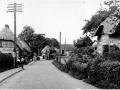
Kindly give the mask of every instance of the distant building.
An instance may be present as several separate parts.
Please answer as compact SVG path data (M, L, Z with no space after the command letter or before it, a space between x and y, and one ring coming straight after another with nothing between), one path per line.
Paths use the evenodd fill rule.
M46 60L50 59L50 47L48 45L44 47L41 52L42 54L43 59L47 59Z

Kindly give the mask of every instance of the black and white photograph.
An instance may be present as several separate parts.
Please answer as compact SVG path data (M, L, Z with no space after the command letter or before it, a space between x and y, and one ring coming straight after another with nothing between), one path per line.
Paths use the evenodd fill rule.
M0 0L0 89L37 89L41 90L46 89L72 89L77 90L90 89L94 90L101 89L120 89L120 27L120 0Z

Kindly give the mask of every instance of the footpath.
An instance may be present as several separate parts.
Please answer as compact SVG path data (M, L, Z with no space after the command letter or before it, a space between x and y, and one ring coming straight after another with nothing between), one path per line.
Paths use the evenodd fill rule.
M0 83L1 83L10 77L23 70L25 69L21 69L21 66L20 68L16 68L8 70L5 71L0 73ZM33 61L28 64L23 66L26 68L26 67L31 65L35 63L35 61Z

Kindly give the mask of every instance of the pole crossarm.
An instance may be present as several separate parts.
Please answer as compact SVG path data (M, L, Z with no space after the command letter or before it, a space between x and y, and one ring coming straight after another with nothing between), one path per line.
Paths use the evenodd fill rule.
M10 10L15 10L13 9L7 9ZM21 9L15 9L18 10L23 10Z
M6 12L13 12L15 11L13 10L9 10ZM15 12L22 12L22 10L16 10Z
M15 4L8 4L8 8L7 6L8 10L7 12L22 12L22 4L18 4L14 3Z

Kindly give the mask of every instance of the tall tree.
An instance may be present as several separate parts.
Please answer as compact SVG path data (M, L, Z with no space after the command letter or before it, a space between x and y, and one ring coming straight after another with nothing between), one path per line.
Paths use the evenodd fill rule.
M58 48L59 48L59 41L58 43L57 39L53 38L51 40L51 46Z
M19 38L27 43L31 48L34 52L36 52L36 48L33 44L36 38L34 34L34 30L31 26L27 26L27 25L23 27L23 31L18 35L18 39Z
M43 44L45 43L46 37L45 39L45 34L36 34L36 41L37 45L36 45L38 49L38 54L41 54L41 50L43 49Z
M24 25L23 30L18 36L21 40L26 41L27 43L31 43L30 42L32 38L34 33L34 29L30 26L25 26Z

